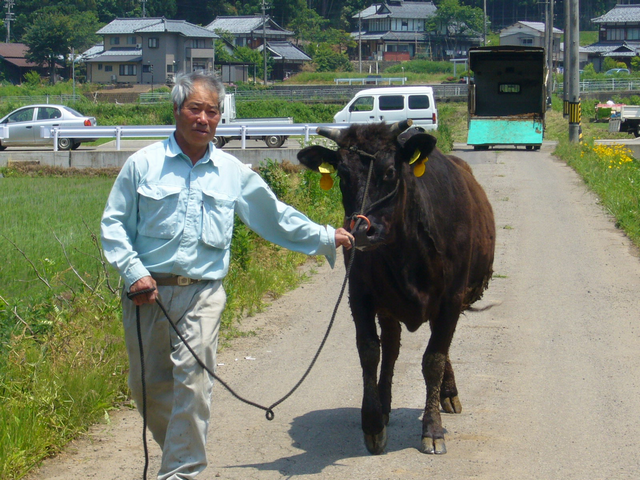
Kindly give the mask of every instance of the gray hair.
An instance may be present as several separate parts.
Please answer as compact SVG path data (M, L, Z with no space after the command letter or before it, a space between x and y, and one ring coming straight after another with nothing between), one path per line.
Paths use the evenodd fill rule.
M211 71L204 71L201 70L188 73L181 72L176 75L175 80L175 84L171 92L171 97L174 104L177 105L178 109L182 108L184 101L193 93L194 87L194 83L202 83L211 91L217 94L219 102L222 103L225 95L225 89L223 84L215 73Z

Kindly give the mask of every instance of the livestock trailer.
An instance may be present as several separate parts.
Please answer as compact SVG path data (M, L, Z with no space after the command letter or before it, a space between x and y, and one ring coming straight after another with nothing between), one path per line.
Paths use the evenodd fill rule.
M478 150L500 145L524 146L528 149L539 149L543 141L546 104L546 72L544 47L498 46L496 47L474 47L469 49L469 68L473 73L473 79L469 85L468 114L468 133L467 144Z

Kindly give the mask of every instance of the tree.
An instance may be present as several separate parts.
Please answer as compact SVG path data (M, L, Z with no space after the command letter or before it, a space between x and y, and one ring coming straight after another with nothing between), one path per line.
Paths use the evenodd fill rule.
M55 72L56 64L68 58L72 47L79 51L95 43L96 39L95 32L98 26L98 20L92 12L77 13L73 15L63 15L51 9L43 9L36 15L33 23L26 31L23 40L28 47L26 58L39 66L49 65L51 83L55 83Z
M427 19L425 23L426 30L444 36L445 40L449 45L449 49L457 51L457 42L460 36L480 35L484 30L484 13L482 9L475 7L460 6L459 0L443 0L438 6L435 15Z

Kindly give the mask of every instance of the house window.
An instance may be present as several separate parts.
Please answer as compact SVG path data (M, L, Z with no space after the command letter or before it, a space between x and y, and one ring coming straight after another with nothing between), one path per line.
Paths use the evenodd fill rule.
M148 40L148 47L151 48L158 48L159 44L159 39L156 37L150 37Z
M606 31L607 36L607 40L624 40L624 29L620 28L611 28Z
M138 44L137 43L137 37L133 36L129 36L128 38L127 36L127 44L132 45Z
M640 38L640 28L631 28L627 29L627 40L639 40Z
M169 73L173 73L173 64L167 64L166 68L166 72Z
M404 31L408 31L408 20L404 19L403 18L402 23L401 30Z
M119 66L119 75L122 76L135 76L137 73L137 66L132 64L123 64Z
M98 70L102 70L103 68L103 64L99 63L98 66Z
M111 37L110 40L110 45L119 45L120 43L120 37Z
M206 48L205 41L205 39L192 39L192 48Z
M105 69L104 67L105 72L112 72L113 70L113 66L111 65L105 65Z
M523 45L528 46L533 45L533 38L529 37L525 38L521 38L521 45Z

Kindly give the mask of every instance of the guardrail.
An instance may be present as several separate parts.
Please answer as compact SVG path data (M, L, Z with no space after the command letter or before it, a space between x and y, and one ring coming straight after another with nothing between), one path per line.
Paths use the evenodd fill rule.
M116 150L121 150L121 138L167 137L175 131L175 126L98 126L89 128L85 127L72 128L68 127L43 127L40 128L41 138L53 138L54 151L58 151L58 138L116 138ZM216 134L220 136L240 136L242 144L241 148L246 150L246 139L250 137L274 135L289 136L303 136L308 143L311 135L316 135L316 129L321 126L339 128L348 128L349 124L308 123L310 124L271 124L219 125L216 130Z
M374 85L382 84L386 84L390 85L394 82L401 82L402 85L404 85L407 79L406 77L390 77L386 78L382 77L367 77L363 78L341 78L333 79L336 85L343 83L348 83L349 85L356 84L376 84Z

